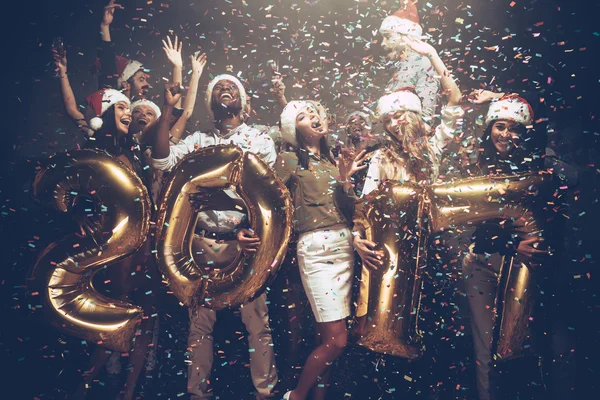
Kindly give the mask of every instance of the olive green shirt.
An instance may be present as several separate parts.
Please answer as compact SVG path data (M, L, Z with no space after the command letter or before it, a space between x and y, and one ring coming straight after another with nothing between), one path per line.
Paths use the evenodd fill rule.
M328 160L311 155L309 159L309 170L304 169L299 166L297 154L293 152L280 153L275 163L274 167L278 175L286 185L291 188L294 206L294 228L296 232L303 233L340 224L349 225L349 218L351 218L356 197L353 191L345 192L340 177L339 169Z

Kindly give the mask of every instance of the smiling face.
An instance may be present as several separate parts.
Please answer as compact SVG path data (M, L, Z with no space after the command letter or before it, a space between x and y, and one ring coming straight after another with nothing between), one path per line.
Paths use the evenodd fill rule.
M224 79L218 81L215 85L212 91L212 105L221 105L222 107L229 108L237 109L241 108L241 101L239 89L235 83L228 80Z
M403 54L406 49L406 44L404 38L406 36L395 32L387 32L382 33L383 39L381 45L390 60L400 60Z
M138 105L131 113L132 118L132 122L130 128L134 132L144 132L153 124L157 121L157 116L154 110L150 106L146 105Z
M369 136L370 132L367 126L367 123L364 118L358 115L354 115L349 121L347 127L347 131L350 136L357 139L361 137L365 139Z
M384 130L389 134L401 142L403 140L402 133L402 126L408 124L408 112L401 110L389 113L384 116L382 121Z
M123 134L127 134L132 120L130 109L128 104L123 101L119 101L114 106L115 118L117 131Z
M139 97L145 97L149 89L149 85L148 81L149 75L146 74L141 70L135 73L127 82L130 86L130 92L132 96Z
M326 137L328 133L328 125L311 105L301 110L296 117L296 129L305 140L305 142Z
M492 143L501 157L506 157L513 148L517 147L524 130L524 126L513 121L505 120L498 120L493 122L490 135Z

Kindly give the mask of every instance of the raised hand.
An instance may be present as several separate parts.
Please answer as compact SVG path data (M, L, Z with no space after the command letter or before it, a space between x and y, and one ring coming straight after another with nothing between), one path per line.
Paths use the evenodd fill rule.
M502 93L498 94L491 91L485 90L474 90L468 95L468 99L474 104L478 104L479 105L483 104L488 103L497 98L501 97Z
M437 54L437 52L433 46L419 39L414 38L410 36L406 36L404 39L406 45L413 51L419 54L429 57L433 56Z
M201 76L207 62L207 57L205 53L200 53L197 55L192 55L190 56L192 67L192 74L197 74L195 75Z
M272 86L270 89L271 94L278 100L285 97L285 91L286 87L283 81L281 76L277 76L272 79Z
M183 64L182 59L182 42L179 41L176 35L173 43L170 38L171 37L167 37L167 41L162 40L163 45L163 49L169 61L173 66L181 68Z
M369 166L363 163L368 160L370 154L367 154L367 150L363 150L356 155L352 150L347 148L343 148L341 152L338 164L339 169L342 180L347 180L351 177L357 172L366 168Z
M66 50L63 49L62 54L57 50L55 49L51 49L53 60L59 74L59 76L67 73L67 63Z
M174 107L177 103L181 97L181 87L180 83L167 83L165 86L164 98L165 104L170 105L168 106Z
M115 10L118 9L122 10L125 8L121 5L114 2L117 0L110 0L109 4L108 5L104 7L104 11L103 18L101 25L104 26L108 26L113 22Z

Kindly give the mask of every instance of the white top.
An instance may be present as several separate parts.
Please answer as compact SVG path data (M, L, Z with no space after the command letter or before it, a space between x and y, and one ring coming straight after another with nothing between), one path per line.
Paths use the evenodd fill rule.
M430 139L430 143L436 155L441 155L449 140L462 131L464 111L461 106L446 106L441 111L441 123L436 127L434 135ZM410 180L413 176L406 170L405 166L399 166L398 173L393 177L387 177L383 164L385 159L385 149L378 149L372 156L365 181L362 196L366 196L371 192L377 189L380 183L387 179L396 179L402 182Z
M396 71L386 86L385 90L387 94L391 93L400 88L407 87L413 87L422 101L423 111L423 118L427 123L433 117L436 111L440 86L440 81L428 57L421 55L407 49L406 55L401 60L394 63Z
M182 140L176 145L170 146L170 153L168 157L161 159L152 158L152 166L158 170L169 171L185 156L193 152L197 149L222 144L233 144L239 146L244 152L248 151L254 153L270 166L274 165L276 158L274 142L267 133L250 127L245 123L229 132L226 136L221 136L216 128L206 133L198 131ZM198 227L209 232L221 233L233 231L247 216L243 213L232 211L207 211L199 213Z

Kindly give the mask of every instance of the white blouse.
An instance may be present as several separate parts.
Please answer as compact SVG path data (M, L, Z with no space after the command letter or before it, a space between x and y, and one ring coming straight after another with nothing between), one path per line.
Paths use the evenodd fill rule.
M445 148L449 140L461 132L462 130L464 111L461 106L447 106L441 109L441 123L436 127L434 135L430 139L430 143L436 155L440 156ZM402 182L412 179L412 176L404 165L399 166L396 174L392 177L387 175L384 166L387 158L385 154L386 149L380 149L373 153L362 193L362 197L377 189L381 183L387 179L396 179ZM435 169L440 167L436 164Z

